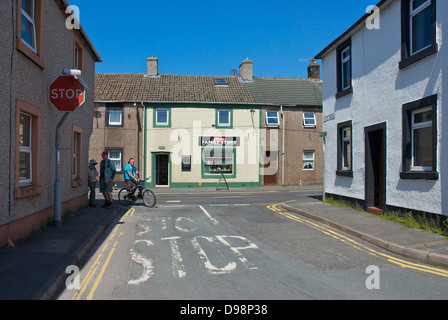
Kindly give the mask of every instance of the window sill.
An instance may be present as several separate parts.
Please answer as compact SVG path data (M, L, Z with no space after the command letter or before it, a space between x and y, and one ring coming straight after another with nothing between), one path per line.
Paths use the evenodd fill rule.
M73 181L72 179L71 186L73 188L75 188L81 186L83 184L83 180L81 179L74 179Z
M346 95L354 93L353 92L353 87L349 87L349 88L343 90L336 93L335 97L337 98L335 99L338 99Z
M399 69L402 69L412 64L429 56L433 54L438 52L438 47L437 43L413 55L406 58L402 59L399 64Z
M40 56L34 52L23 43L21 39L18 39L16 43L16 49L23 54L38 66L42 69L44 69L45 65L43 60L41 56Z
M337 170L336 173L337 176L349 177L353 177L353 171L351 170Z
M403 179L409 179L420 180L418 179L425 180L438 180L439 178L439 173L436 171L425 171L427 172L422 171L418 172L414 171L408 171L406 172L400 172L400 178Z
M20 199L33 197L38 196L43 193L43 187L40 185L34 185L32 186L27 186L15 188L14 193L14 199Z

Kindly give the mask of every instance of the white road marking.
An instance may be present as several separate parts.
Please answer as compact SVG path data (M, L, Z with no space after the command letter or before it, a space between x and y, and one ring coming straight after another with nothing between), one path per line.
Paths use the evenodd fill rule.
M137 263L143 266L143 271L141 276L137 279L133 280L129 280L128 283L134 285L138 285L148 280L154 273L154 268L152 260L144 258L143 256L135 252L131 249L131 252L132 260Z
M214 219L202 205L199 206L201 209L210 220L216 225L220 224L219 223L216 219Z
M162 238L161 240L170 240L171 248L172 265L173 269L173 276L181 278L185 277L186 273L185 268L182 262L183 262L178 245L176 240L182 238L180 237L170 237L166 238Z

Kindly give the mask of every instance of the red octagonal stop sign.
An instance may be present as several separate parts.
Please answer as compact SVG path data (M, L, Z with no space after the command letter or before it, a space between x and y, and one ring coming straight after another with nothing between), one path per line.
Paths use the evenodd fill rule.
M69 112L73 111L85 102L85 89L83 85L76 77L72 76L59 76L50 86L50 102L60 111Z

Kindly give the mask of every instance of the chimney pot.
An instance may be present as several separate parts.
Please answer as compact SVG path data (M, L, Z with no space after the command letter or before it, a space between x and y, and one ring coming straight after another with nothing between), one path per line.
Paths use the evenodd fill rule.
M147 59L147 76L157 76L158 74L158 60L156 57L152 56L148 58Z

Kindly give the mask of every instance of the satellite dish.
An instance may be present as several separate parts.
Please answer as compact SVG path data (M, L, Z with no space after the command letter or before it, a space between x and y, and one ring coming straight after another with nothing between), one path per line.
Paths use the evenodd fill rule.
M231 75L233 76L237 76L238 75L238 71L236 69L232 69L230 72Z

